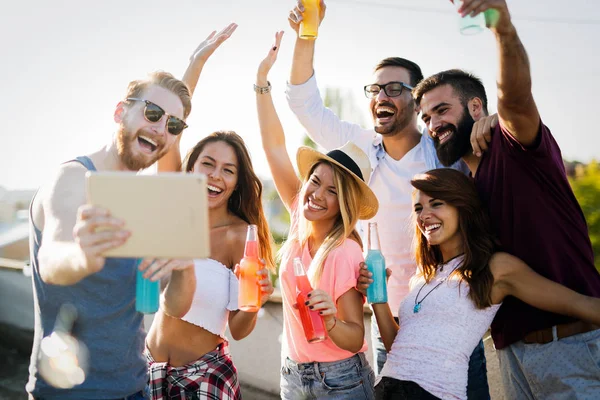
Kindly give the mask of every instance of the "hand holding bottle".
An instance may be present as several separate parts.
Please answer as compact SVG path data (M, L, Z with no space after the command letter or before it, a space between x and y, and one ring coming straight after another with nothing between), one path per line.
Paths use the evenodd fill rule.
M266 264L263 258L259 260L259 261L263 268L258 271L257 272L258 285L260 286L261 294L261 306L265 304L273 293L274 292L274 288L271 281L268 269L266 268ZM240 274L240 265L236 264L234 268L234 273L239 280Z
M361 262L359 266L360 266L359 272L359 276L357 280L356 290L363 294L365 297L367 294L367 290L370 285L373 281L372 277L373 275L369 270L367 266L364 262ZM392 273L391 269L386 268L386 281L389 281L389 277L390 277Z
M334 327L335 323L335 318L337 314L337 307L329 294L323 290L315 289L308 294L309 300L304 303L309 309L317 312L322 316L325 326L328 331Z
M311 9L307 10L307 4L302 0L298 0L296 6L289 12L288 20L291 28L296 32L297 32L299 37L304 38L316 39L318 28L324 19L326 10L326 6L323 0L310 0L308 6ZM305 19L310 19L310 26L305 26ZM309 32L301 32L307 28L311 28Z

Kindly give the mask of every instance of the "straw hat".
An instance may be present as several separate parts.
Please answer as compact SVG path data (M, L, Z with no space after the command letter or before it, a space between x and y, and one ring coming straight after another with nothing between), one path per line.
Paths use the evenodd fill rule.
M342 168L359 184L361 195L359 201L361 204L359 214L359 219L371 219L377 212L379 205L377 198L367 184L370 178L371 170L370 162L367 155L358 146L348 141L344 146L333 150L325 154L306 146L300 147L297 152L297 164L300 176L302 180L306 180L311 169L317 162L325 160Z

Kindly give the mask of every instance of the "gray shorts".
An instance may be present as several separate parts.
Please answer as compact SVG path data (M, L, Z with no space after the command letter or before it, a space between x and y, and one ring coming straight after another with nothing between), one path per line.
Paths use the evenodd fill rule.
M600 399L600 329L557 340L554 333L555 340L546 344L526 344L521 341L515 343L501 350L497 350L505 393L505 399L510 400L532 399L557 400L586 399L595 400Z

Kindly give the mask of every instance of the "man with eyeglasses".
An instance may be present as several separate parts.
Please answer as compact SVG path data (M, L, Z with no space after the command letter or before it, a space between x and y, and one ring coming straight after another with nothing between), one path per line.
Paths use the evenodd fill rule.
M136 171L149 167L167 152L187 126L184 121L191 111L191 95L186 85L165 71L151 74L147 80L137 80L130 83L124 100L117 104L114 115L118 128L110 143L94 153L76 158L61 165L52 180L40 188L31 203L31 223L30 246L33 275L35 313L35 332L27 391L33 399L147 399L147 364L143 355L145 335L143 315L135 310L136 261L132 259L103 258L103 251L123 245L129 237L123 221L112 216L106 210L86 204L85 177L87 171ZM44 380L37 368L38 358L42 352L41 340L52 332L59 308L66 303L72 304L79 310L74 333L89 349L89 371L83 383L69 390L54 388ZM195 291L195 277L192 260L156 260L151 264L149 259L140 266L154 281L170 275L170 280L165 290L165 297L174 298L171 292L184 299ZM169 311L175 315L183 315L186 311L183 302L171 302Z
M386 58L376 65L372 82L364 87L365 96L370 99L369 106L373 121L374 129L364 129L358 125L342 120L324 105L317 87L313 64L315 40L302 40L297 35L287 95L289 105L311 138L326 149L336 148L348 141L354 142L369 155L373 171L369 185L380 201L380 211L371 221L378 223L381 250L392 273L388 282L388 297L390 308L396 317L400 303L409 291L409 280L416 270L411 247L413 231L409 229L412 209L410 179L416 174L432 169L444 167L437 158L434 143L428 134L421 134L418 125L418 109L412 97L411 90L423 77L420 67L412 61L397 57ZM481 342L471 357L468 394L470 399L484 399L489 398L483 343ZM386 359L386 351L378 331L374 318L370 328L377 372L381 370ZM300 0L289 16L290 26L297 32L302 18L303 6ZM466 167L460 160L451 167L469 173ZM325 14L325 5L322 0L320 4L322 22Z

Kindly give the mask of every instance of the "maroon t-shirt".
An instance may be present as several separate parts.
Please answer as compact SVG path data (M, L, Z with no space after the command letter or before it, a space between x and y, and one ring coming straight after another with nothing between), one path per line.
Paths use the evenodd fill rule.
M488 208L494 230L500 241L503 250L521 259L539 274L585 295L600 297L600 275L595 268L592 248L584 215L568 182L560 150L549 129L540 122L540 129L535 145L531 147L524 147L499 124L494 131L489 149L483 156L474 178L481 199ZM520 340L529 332L573 321L571 318L542 311L509 296L504 301L492 324L492 335L496 348L500 349Z

